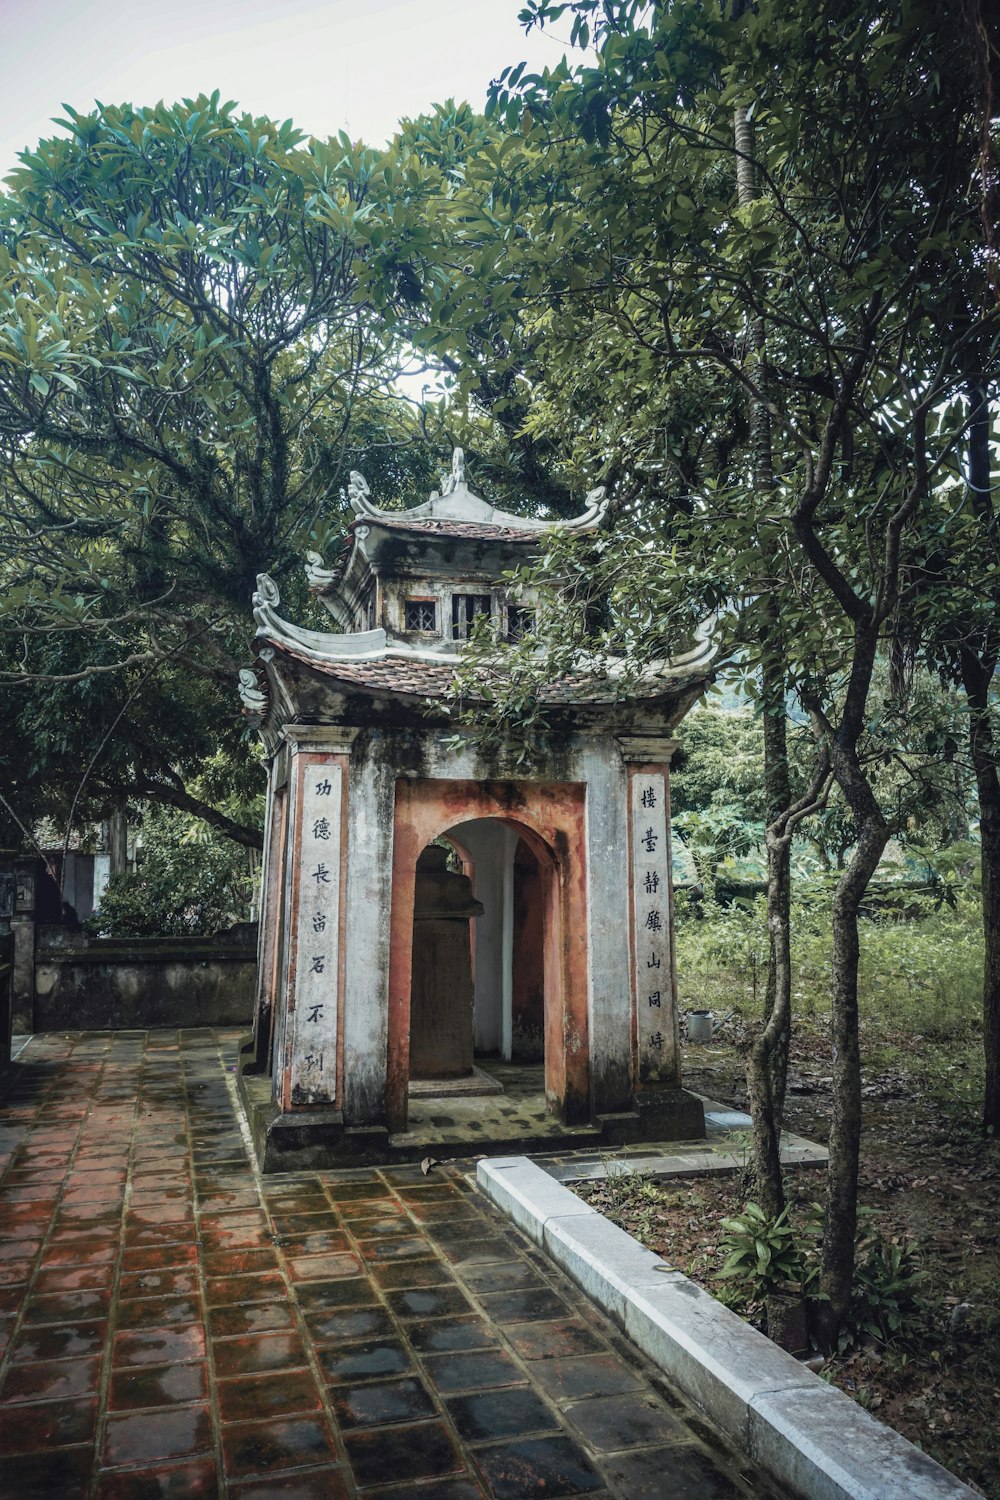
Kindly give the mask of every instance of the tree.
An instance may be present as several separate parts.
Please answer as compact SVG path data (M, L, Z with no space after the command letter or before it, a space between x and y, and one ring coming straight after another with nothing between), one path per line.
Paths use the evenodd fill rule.
M494 105L512 133L467 170L465 225L472 274L451 288L438 322L445 329L482 319L477 263L489 274L491 311L501 337L527 320L540 335L531 349L530 380L545 392L544 428L567 427L575 455L587 449L619 490L618 534L596 572L617 600L619 632L635 655L654 660L683 612L676 595L727 600L726 635L731 631L751 679L764 661L756 622L778 606L791 685L808 709L818 751L812 783L771 820L776 870L793 829L835 781L854 822L853 848L834 895L833 1002L834 1101L823 1266L828 1337L847 1308L853 1258L861 1094L857 1009L858 912L891 832L862 751L876 661L901 633L912 544L966 423L954 407L971 348L996 350L997 320L976 290L986 282L976 197L969 186L980 148L981 119L966 81L952 11L920 4L904 12L835 0L792 11L767 3L739 17L699 4L549 4L540 0L525 11L532 24L572 14L575 39L597 39L596 65L500 79ZM645 488L627 452L611 459L616 433L634 424L643 433L695 386L708 397L698 423L715 433L741 404L743 437L722 473L684 474L668 442L669 485L658 510L629 501ZM754 423L763 411L770 420L774 485L755 485ZM752 149L753 183L736 208L736 178ZM732 135L740 111L754 122L754 142ZM600 404L583 404L598 383Z
M190 788L200 757L218 737L216 698L222 684L234 707L226 732L241 776L257 767L240 735L231 682L245 654L247 607L257 573L298 570L303 550L337 533L343 515L342 482L361 458L388 498L429 473L427 433L390 384L405 355L359 292L359 268L376 242L384 256L393 239L392 214L417 189L390 154L378 155L346 140L308 141L293 126L243 114L216 94L168 107L99 106L91 115L68 110L63 134L24 154L0 205L0 629L0 675L22 692L44 681L61 722L40 724L31 702L8 703L11 731L35 721L31 771L11 769L23 804L59 783L54 803L68 809L72 779L96 753L84 806L127 795L150 797L227 822ZM402 268L384 263L383 303L390 307L411 294ZM260 836L230 819L227 830L239 839Z

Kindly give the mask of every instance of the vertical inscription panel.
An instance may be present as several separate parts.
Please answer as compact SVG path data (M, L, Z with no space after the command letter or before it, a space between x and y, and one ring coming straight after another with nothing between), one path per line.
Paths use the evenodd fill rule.
M342 768L323 760L303 757L300 788L300 836L297 856L299 865L291 933L290 1104L336 1105L339 1012L338 997L339 970Z
M670 923L670 875L665 776L661 773L634 772L631 779L632 900L636 977L638 1075L640 1084L674 1080L676 1067L675 1023L672 994Z

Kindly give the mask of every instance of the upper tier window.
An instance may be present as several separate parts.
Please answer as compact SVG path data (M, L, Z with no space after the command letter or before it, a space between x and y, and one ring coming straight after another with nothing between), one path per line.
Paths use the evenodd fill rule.
M516 643L534 631L536 622L534 608L510 605L507 610L507 640L511 643Z
M454 594L452 601L452 632L454 640L466 640L470 637L475 620L481 616L489 616L491 612L491 596L487 594Z
M414 630L431 632L438 630L437 615L437 601L433 599L421 598L404 600L404 629L409 630Z

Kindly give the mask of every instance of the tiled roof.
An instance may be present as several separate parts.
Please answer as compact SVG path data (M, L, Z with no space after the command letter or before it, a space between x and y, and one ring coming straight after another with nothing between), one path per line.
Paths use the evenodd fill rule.
M458 663L428 661L401 654L388 654L377 660L360 661L356 660L322 661L303 651L294 650L285 643L274 641L279 654L294 658L325 677L367 691L425 698L443 698L455 678ZM611 704L620 698L648 701L674 694L688 682L700 677L697 671L684 679L659 678L644 685L634 684L620 691L613 680L588 674L574 674L542 687L538 695L543 702L568 704Z

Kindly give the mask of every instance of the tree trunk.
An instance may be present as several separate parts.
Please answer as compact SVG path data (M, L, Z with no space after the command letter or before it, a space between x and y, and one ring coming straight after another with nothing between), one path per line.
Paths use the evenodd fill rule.
M980 815L981 864L984 941L984 975L983 998L985 1080L982 1124L985 1132L1000 1136L1000 778L998 754L989 711L989 692L996 665L995 657L982 660L968 648L961 651L962 678L970 709L969 728L970 749L977 787Z
M785 1205L780 1154L780 1138L786 1085L791 1013L790 916L791 889L790 838L767 839L767 881L768 975L763 1018L747 1057L746 1068L752 1125L754 1188L763 1210L776 1218ZM785 657L780 619L772 598L763 599L760 632L766 816L769 827L788 808L791 798L787 750L785 694ZM754 487L759 494L774 489L771 418L764 400L750 399ZM756 197L753 166L753 131L744 106L734 109L734 142L736 149L737 200L742 207ZM767 334L762 320L753 320L750 330L758 386L763 386Z
M968 643L959 650L960 671L970 711L969 740L979 802L984 943L984 979L983 998L985 1073L983 1128L986 1133L1000 1134L1000 756L995 742L990 714L989 696L999 654L988 633L975 649ZM970 380L968 392L969 413L968 478L969 499L996 557L995 524L990 446L990 403L987 383L981 377Z
M128 833L126 809L122 804L113 810L109 819L109 872L111 876L127 873L127 851Z
M769 947L768 972L763 1020L748 1053L746 1067L751 1116L755 1191L766 1214L777 1218L785 1204L780 1153L780 1138L784 1105L791 1020L790 904L791 896L790 855L791 837L775 837L771 824L785 812L790 800L783 667L772 655L774 635L763 641L764 776L767 805L767 923Z
M854 852L835 890L832 917L831 1035L833 1087L820 1285L826 1300L819 1305L817 1321L821 1339L833 1348L850 1306L854 1267L861 1121L861 1077L858 1000L858 975L860 948L858 921L861 902L888 842L889 829L857 755L856 735L835 740L830 747L832 770L854 816L857 835Z

